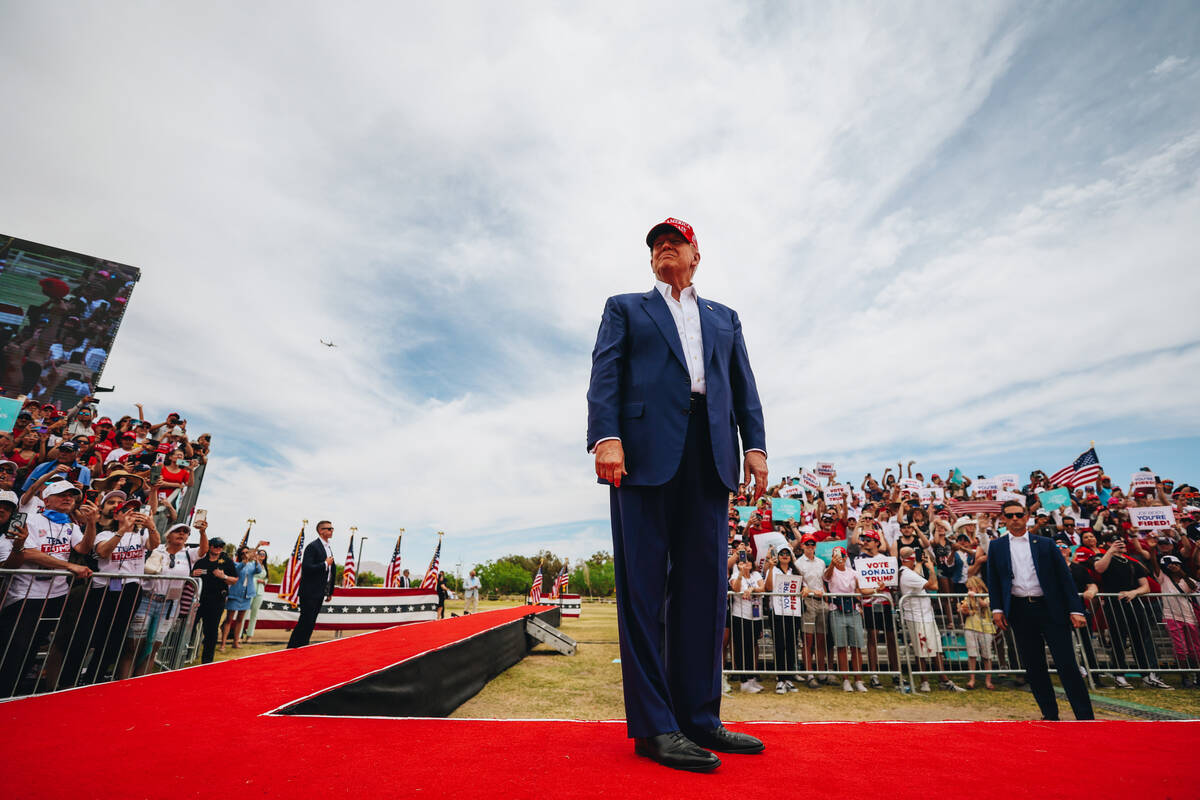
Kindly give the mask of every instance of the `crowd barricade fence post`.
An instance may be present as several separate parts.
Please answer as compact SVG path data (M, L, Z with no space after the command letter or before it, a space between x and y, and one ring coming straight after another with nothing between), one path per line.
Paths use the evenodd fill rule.
M734 680L750 675L771 676L783 681L797 675L833 674L858 678L873 676L892 679L896 684L902 680L903 666L899 659L900 643L896 626L898 617L894 610L888 616L880 612L870 620L865 619L865 614L876 614L862 603L871 597L859 594L825 594L820 597L803 597L798 593L765 592L752 595L758 602L759 616L734 613L746 610L737 603L742 593L730 591L728 595L727 623L730 631L729 644L730 656L728 669L723 656L723 675ZM846 648L847 669L840 668L833 625L841 625L849 643L851 637L863 644L861 648ZM858 649L862 658L861 669L853 669L853 649ZM811 652L810 648L825 647L825 653Z
M66 570L26 569L0 569L0 699L48 692L176 668L185 664L202 584L196 577L97 572L84 579Z
M915 688L931 676L1009 675L1023 677L1024 672L1011 635L995 627L987 594L931 592L927 594L903 594L897 603L896 624L905 641L904 665L911 685Z

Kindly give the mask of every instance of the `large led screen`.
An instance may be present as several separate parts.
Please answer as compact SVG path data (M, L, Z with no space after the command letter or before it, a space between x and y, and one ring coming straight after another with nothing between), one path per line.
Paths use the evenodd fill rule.
M95 392L140 271L130 266L42 244L0 235L0 397L28 396L66 409Z

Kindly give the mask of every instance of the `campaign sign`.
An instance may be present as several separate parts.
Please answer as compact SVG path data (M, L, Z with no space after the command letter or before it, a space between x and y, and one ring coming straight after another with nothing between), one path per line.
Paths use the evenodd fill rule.
M1070 490L1064 487L1060 487L1052 490L1038 493L1038 498L1041 503L1042 508L1048 511L1052 511L1056 509L1070 504Z
M912 491L919 491L922 487L922 482L914 478L902 478L898 481L902 488Z
M772 518L776 520L781 519L799 520L803 509L801 501L791 498L780 498L771 498Z
M898 586L898 562L896 558L891 556L877 556L872 558L861 555L854 559L854 567L863 585L874 587L883 586Z
M918 490L918 495L919 499L922 504L928 504L932 502L939 502L944 501L945 495L944 490L940 487L923 487Z
M739 524L745 524L749 521L751 514L755 511L755 506L735 506L735 507L739 514Z
M1001 502L1014 501L1019 503L1024 507L1026 504L1026 497L1022 494L1006 490L997 491L996 499Z
M790 498L802 493L805 490L803 486L793 484L782 487L779 491L780 496L786 498Z
M16 399L0 397L0 431L8 432L12 430L16 422L17 417L22 407L22 401Z
M994 476L993 480L997 482L1001 490L1012 490L1020 487L1020 483L1016 474L1003 474Z
M785 573L785 577L776 577L773 586L773 592L778 595L771 598L774 613L790 616L797 616L803 612L802 601L799 596L801 589L801 576Z
M786 538L780 533L772 531L755 534L752 538L755 560L755 569L762 573L764 568L765 559L773 546L776 554L780 549L788 546Z
M1144 471L1140 471L1132 474L1131 479L1131 483L1132 489L1136 490L1141 488L1148 489L1155 489L1155 473Z
M803 470L801 473L801 479L802 483L806 488L819 491L821 487L819 476L807 470Z
M999 482L995 479L979 479L973 484L976 494L983 495L994 496L1001 488Z
M824 491L826 503L839 503L846 499L846 488L844 485L836 484L831 486L827 486Z
M836 473L833 462L816 462L815 472L818 476L825 477L833 477Z
M1175 522L1172 508L1168 506L1158 506L1156 507L1127 508L1131 524L1134 528L1146 530L1169 529Z

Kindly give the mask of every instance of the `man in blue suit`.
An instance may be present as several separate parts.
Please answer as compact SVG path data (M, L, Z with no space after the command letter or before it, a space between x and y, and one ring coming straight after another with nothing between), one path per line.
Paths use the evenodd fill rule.
M673 217L653 227L646 237L656 284L650 291L608 298L597 337L588 396L588 450L594 453L598 481L609 484L623 680L628 735L635 739L635 752L678 770L709 771L721 763L711 751L752 754L764 750L760 740L726 729L719 719L721 654L727 591L727 513L729 493L738 487L738 461L744 447L744 482L754 479L755 499L762 494L767 482L764 418L736 312L697 295L691 281L701 257L692 226Z
M1020 660L1044 720L1059 720L1059 712L1045 657L1046 645L1050 649L1060 681L1077 720L1095 719L1090 698L1077 664L1071 637L1071 627L1084 628L1086 620L1082 603L1064 559L1059 555L1053 539L1028 533L1026 525L1027 512L1019 502L1006 501L1001 508L1008 535L991 543L988 549L987 573L990 601L996 626L1002 630L1011 626Z

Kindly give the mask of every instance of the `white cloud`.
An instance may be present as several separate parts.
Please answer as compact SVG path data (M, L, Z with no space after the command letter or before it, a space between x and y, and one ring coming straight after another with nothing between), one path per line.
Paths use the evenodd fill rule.
M1151 74L1156 77L1171 74L1188 61L1185 57L1170 55L1157 64L1151 71Z
M606 517L606 493L591 480L584 446L587 357L605 295L650 286L643 230L670 213L694 222L704 250L698 289L739 309L765 400L773 455L856 451L864 460L913 445L986 451L1054 436L1062 426L1133 415L1150 430L1195 434L1195 359L1193 314L1198 120L1086 158L1008 129L979 129L981 109L1031 115L1075 86L1047 86L1043 97L1009 97L1004 89L1047 22L1025 16L1014 25L1005 7L762 7L712 3L651 10L636 4L597 7L491 6L214 6L201 20L168 7L119 15L104 7L20 7L0 36L7 63L0 84L22 118L0 131L0 166L19 192L0 197L5 232L140 265L145 269L105 377L119 388L105 410L142 400L154 416L176 408L216 437L204 498L215 527L236 531L250 515L282 555L302 518L337 520L341 548L351 524L370 537L367 558L385 560L398 527L408 528L405 555L422 569L441 528L450 558L476 558L557 543L578 557L605 546L603 530L567 524ZM931 190L982 172L952 203ZM1033 152L1061 168L1028 179L1024 161ZM539 528L524 548L494 532ZM1007 154L994 162L971 163L980 152Z

